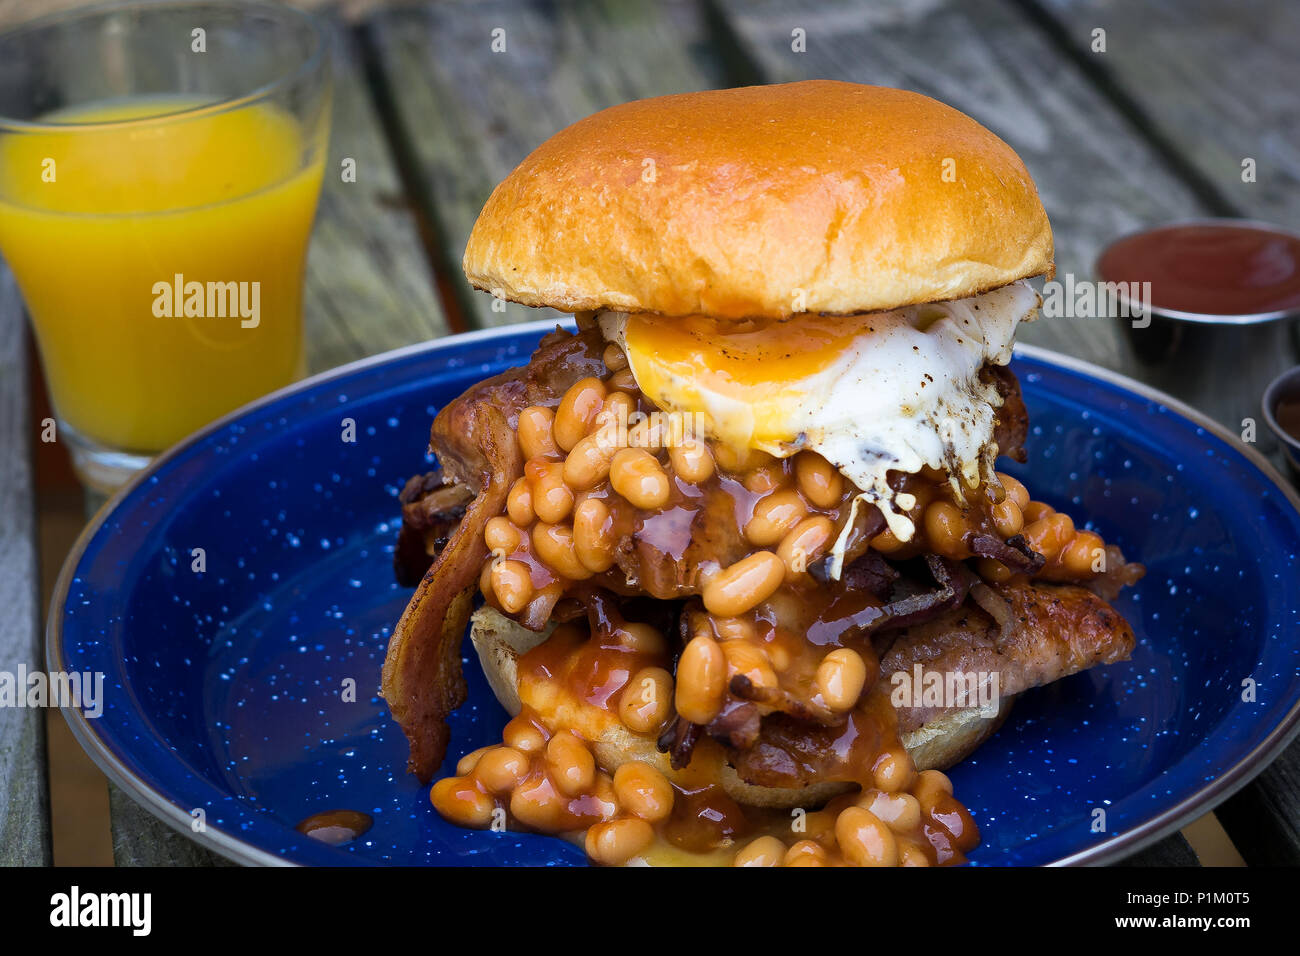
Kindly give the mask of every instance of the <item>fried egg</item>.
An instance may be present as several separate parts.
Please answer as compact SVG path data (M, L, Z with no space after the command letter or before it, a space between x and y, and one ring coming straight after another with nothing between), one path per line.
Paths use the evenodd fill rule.
M851 316L804 314L783 320L731 321L698 316L671 319L649 314L606 312L597 316L605 337L623 348L639 389L663 412L688 413L699 437L725 444L739 455L753 449L784 458L807 448L821 454L861 491L857 501L870 501L880 508L891 531L901 540L911 540L915 528L904 513L913 502L897 500L886 479L889 471L914 473L929 465L974 488L979 483L982 465L991 465L995 413L1002 400L994 385L980 382L980 369L987 363L1002 365L1010 360L1017 325L1033 317L1041 301L1028 282L1020 281L974 297ZM833 570L837 575L848 527L836 543Z

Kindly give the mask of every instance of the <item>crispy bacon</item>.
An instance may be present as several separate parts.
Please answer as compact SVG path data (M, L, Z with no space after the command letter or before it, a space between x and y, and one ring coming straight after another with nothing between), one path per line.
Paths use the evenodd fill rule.
M440 468L425 474L412 477L398 496L402 507L402 523L394 556L394 571L398 583L406 588L417 586L439 551L445 547L474 495L465 484L448 483Z
M1044 556L1030 548L1024 536L1019 534L1004 540L991 533L969 534L966 544L975 555L995 559L1014 570L1032 574L1041 569L1045 562Z
M383 669L381 691L410 744L408 769L427 782L443 758L448 742L447 715L464 701L466 691L459 654L478 576L488 552L482 536L487 520L503 512L509 487L522 473L523 463L514 432L519 411L533 404L556 404L568 387L581 378L605 373L601 356L605 343L595 330L573 335L558 329L543 340L528 366L509 370L472 388L439 412L432 426L431 447L453 485L461 485L474 495L458 525L425 574L391 637Z
M690 763L692 753L703 732L703 726L691 722L679 716L660 737L657 743L658 750L669 755L670 764L673 769L682 769Z
M880 606L870 605L860 608L843 617L819 621L808 630L808 639L815 644L822 645L843 640L845 636L869 634L887 628L898 628L920 623L959 605L965 599L969 584L969 573L958 563L938 555L925 555L925 562L938 585L936 589L903 597Z

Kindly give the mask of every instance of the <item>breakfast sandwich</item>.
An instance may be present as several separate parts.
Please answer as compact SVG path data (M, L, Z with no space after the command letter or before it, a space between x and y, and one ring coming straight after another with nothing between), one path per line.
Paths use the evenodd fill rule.
M959 111L908 91L820 81L664 97L625 104L578 121L540 146L492 193L469 238L463 265L472 285L510 301L573 312L577 330L548 333L528 364L477 384L437 414L430 439L439 469L407 483L396 563L399 577L418 587L389 644L382 692L410 741L410 770L430 782L452 747L445 717L465 700L460 654L466 626L493 691L512 716L501 744L466 753L430 790L436 811L464 827L527 829L576 839L599 864L928 865L961 863L980 839L977 824L943 772L993 734L1020 692L1130 655L1134 632L1108 602L1144 570L998 466L1026 460L1027 413L1010 363L1017 326L1035 318L1041 300L1027 279L1053 273L1052 231L1028 171L1008 145Z

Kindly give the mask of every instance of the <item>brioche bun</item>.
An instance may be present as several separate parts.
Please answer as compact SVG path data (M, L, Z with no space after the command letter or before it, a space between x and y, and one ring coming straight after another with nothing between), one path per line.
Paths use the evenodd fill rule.
M517 679L517 658L545 640L551 631L533 632L485 604L471 616L471 639L488 682L501 704L514 717L522 708ZM1009 711L1014 698L1003 698L996 718L981 717L978 707L950 712L901 737L918 770L947 768L965 758L996 730ZM672 779L676 776L666 755L658 751L655 737L632 733L618 719L608 720L606 712L585 704L594 713L582 724L600 726L600 731L588 735L599 767L611 774L624 763L638 760L651 765ZM836 780L795 789L765 787L744 782L728 764L720 766L720 782L730 797L741 804L758 807L785 808L818 806L853 786Z
M495 188L472 230L462 265L473 286L517 302L569 311L605 310L730 318L784 317L801 312L850 314L971 296L1052 269L1052 232L1035 187L1018 155L998 137L963 113L916 92L819 80L659 97L615 106L583 119L546 140Z

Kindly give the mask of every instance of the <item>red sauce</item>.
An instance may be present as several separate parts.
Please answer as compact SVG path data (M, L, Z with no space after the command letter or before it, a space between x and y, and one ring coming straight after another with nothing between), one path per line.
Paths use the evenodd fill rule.
M1103 282L1150 282L1150 303L1155 309L1217 315L1246 315L1300 309L1300 237L1271 229L1226 222L1222 224L1178 225L1157 228L1118 240L1103 251L1097 266Z
M354 839L369 830L373 823L373 818L364 812L347 810L333 810L315 814L306 818L295 827L298 831L319 841L333 845L340 845Z
M1290 436L1300 440L1300 394L1289 394L1280 398L1274 410L1274 417L1279 427Z

